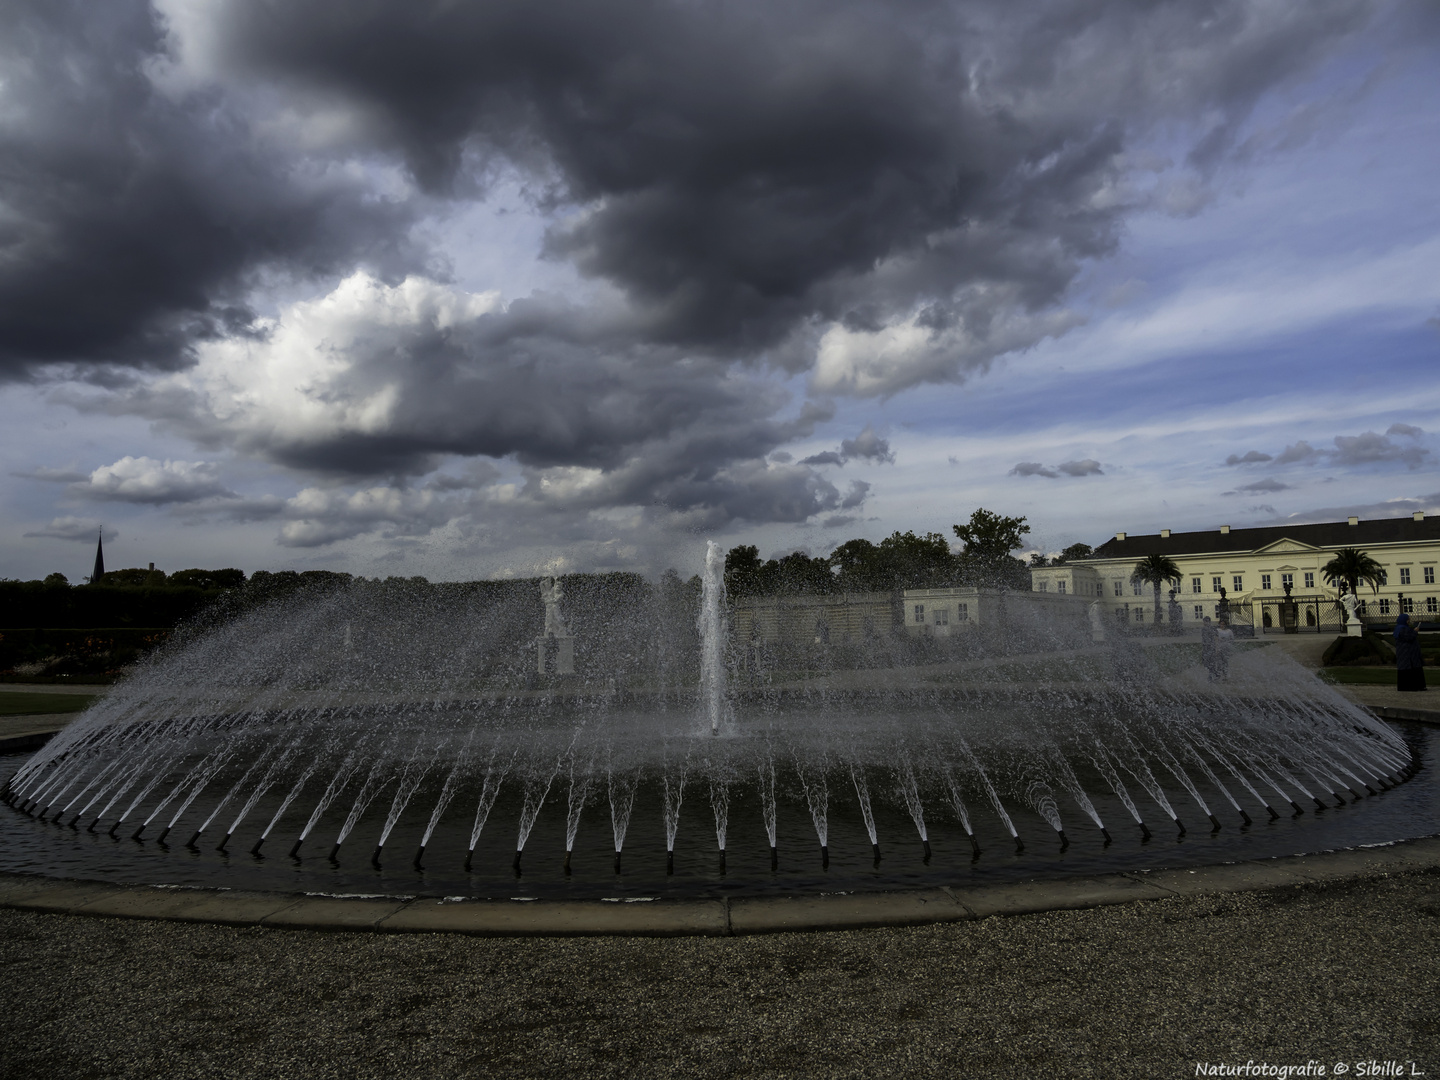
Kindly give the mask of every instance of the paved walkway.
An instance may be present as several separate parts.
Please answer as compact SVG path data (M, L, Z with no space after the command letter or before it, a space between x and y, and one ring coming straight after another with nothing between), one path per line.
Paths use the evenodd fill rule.
M1440 1076L1440 879L1432 873L1372 871L1339 882L1299 881L1260 892L1180 894L1146 903L904 928L709 938L480 938L449 934L340 934L110 918L76 919L30 911L0 910L0 1078L62 1077L235 1080L311 1078L453 1080L470 1077L751 1078L1189 1078L1205 1066L1312 1066L1344 1062L1349 1076Z

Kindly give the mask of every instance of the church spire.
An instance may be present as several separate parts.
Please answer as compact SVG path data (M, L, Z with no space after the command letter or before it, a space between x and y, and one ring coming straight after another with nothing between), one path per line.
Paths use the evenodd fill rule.
M103 529L97 537L97 548L91 582L93 584L99 584L105 572L103 553Z

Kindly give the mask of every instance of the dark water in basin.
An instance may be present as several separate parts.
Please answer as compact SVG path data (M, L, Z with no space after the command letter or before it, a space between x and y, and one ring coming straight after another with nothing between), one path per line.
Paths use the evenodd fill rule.
M1387 792L1326 810L1270 821L1260 807L1240 798L1255 823L1247 828L1221 794L1200 786L1223 828L1216 834L1198 806L1177 785L1167 790L1189 832L1181 838L1165 814L1133 791L1154 838L1147 843L1119 800L1091 784L1090 795L1115 842L1107 846L1095 825L1071 804L1061 805L1070 846L1063 853L1053 828L1018 804L1009 807L1026 850L1019 853L998 818L976 806L971 808L982 853L976 860L961 825L939 799L926 802L926 817L932 856L927 866L915 825L900 801L871 784L882 859L876 866L853 787L839 774L830 777L829 868L823 870L815 828L799 788L782 778L778 818L779 868L772 871L759 798L752 785L731 792L725 874L720 873L714 819L703 779L685 790L672 874L667 875L662 800L658 783L641 783L625 840L622 873L615 874L610 810L602 789L582 815L569 875L564 874L565 790L557 781L526 843L520 876L511 868L521 807L518 784L502 790L476 847L470 874L463 870L471 806L454 805L426 851L421 872L411 865L429 810L403 816L386 844L380 870L369 862L389 805L382 799L372 805L340 852L338 864L327 859L334 831L312 835L296 861L285 857L309 811L301 807L281 818L259 858L248 853L280 799L279 792L260 804L230 842L228 855L214 850L223 830L212 828L195 851L181 846L194 830L203 807L177 825L168 848L129 839L137 821L128 822L114 837L39 821L0 805L0 871L133 883L319 893L463 896L482 898L704 897L878 890L942 885L961 886L1101 873L1204 865L1378 844L1440 833L1440 790L1435 771L1440 730L1422 725L1397 724L1422 767L1413 779ZM0 780L7 779L26 757L0 756ZM414 806L432 805L435 793L422 787Z

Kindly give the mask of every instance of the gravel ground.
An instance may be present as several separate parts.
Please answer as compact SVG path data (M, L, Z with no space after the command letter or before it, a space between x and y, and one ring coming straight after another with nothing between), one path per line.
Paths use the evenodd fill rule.
M679 1077L1005 1076L1191 1077L1198 1063L1292 1065L1348 1063L1351 1076L1394 1075L1355 1068L1372 1058L1440 1077L1440 871L1347 882L908 929L708 939L486 939L436 935L334 934L0 912L0 1078L251 1078L540 1076Z

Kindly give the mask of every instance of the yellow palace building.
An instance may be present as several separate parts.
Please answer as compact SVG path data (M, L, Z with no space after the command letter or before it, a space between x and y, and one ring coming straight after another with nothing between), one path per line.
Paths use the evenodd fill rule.
M1440 520L1418 512L1407 518L1292 525L1177 533L1167 529L1152 535L1115 534L1088 558L1057 566L1031 568L1032 589L1097 601L1114 617L1137 623L1151 622L1154 611L1152 586L1129 580L1136 563L1149 554L1169 556L1183 573L1176 595L1186 624L1217 617L1222 601L1232 622L1263 632L1293 625L1297 630L1334 631L1345 621L1337 590L1323 581L1322 568L1342 547L1362 550L1387 570L1387 582L1376 593L1361 583L1359 615L1372 621L1391 620L1403 610L1423 622L1440 622L1440 584L1436 584L1440 555ZM1162 607L1169 618L1169 586L1162 593ZM1292 606L1286 615L1287 585Z

